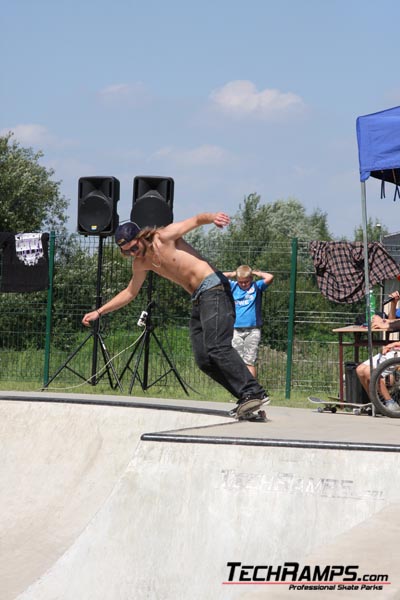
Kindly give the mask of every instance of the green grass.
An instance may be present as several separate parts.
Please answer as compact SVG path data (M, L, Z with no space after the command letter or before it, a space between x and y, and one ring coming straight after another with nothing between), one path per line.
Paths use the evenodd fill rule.
M217 384L212 383L205 387L203 386L199 394L189 389L189 395L186 395L180 385L155 386L148 388L146 392L142 390L140 383L136 382L130 396L141 398L160 398L180 400L189 399L199 401L235 403L236 401L232 396ZM97 385L83 384L78 383L66 385L55 380L46 390L50 393L96 394L101 395L125 396L129 395L127 381L123 387L123 392L112 389L107 381L100 381ZM309 394L301 392L291 395L291 399L285 399L285 391L274 391L271 395L271 405L300 408L312 408L307 398ZM38 392L42 391L43 382L39 380L33 381L19 381L2 379L0 383L0 391L21 391Z
M278 406L310 408L310 404L307 398L310 394L324 398L336 394L329 386L330 382L338 380L333 368L322 368L320 364L328 364L328 359L320 354L319 359L312 355L312 346L304 344L300 347L304 356L296 358L293 368L293 385L290 399L285 399L286 359L285 353L263 346L260 351L259 370L259 380L270 392L272 404ZM131 395L141 398L164 398L235 403L235 399L226 391L207 377L195 366L190 344L187 328L169 327L166 334L160 326L158 333L167 355L174 361L178 372L190 392L187 397L173 372L143 392L140 381L136 380ZM0 350L0 389L18 391L41 391L43 384L44 360L44 349L31 348L23 350ZM106 375L94 386L86 382L65 367L49 386L48 390L59 393L120 395L119 389L113 390ZM113 363L119 377L132 352L132 336L128 333L120 330L106 339L108 351L114 359ZM64 339L62 348L53 343L50 358L50 379L70 355L86 337L86 332L69 339ZM90 379L92 361L93 341L91 338L68 365L84 378ZM150 384L168 371L169 367L159 353L158 348L151 346L148 371ZM122 381L123 395L128 395L133 371L126 371ZM104 369L104 361L99 347L98 356L98 370ZM139 368L139 376L143 375L143 356ZM129 365L134 369L137 354Z

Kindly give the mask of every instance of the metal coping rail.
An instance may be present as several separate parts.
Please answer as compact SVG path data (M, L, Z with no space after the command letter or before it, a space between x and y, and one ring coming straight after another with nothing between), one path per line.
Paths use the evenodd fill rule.
M105 406L111 406L127 408L142 408L160 410L164 410L202 414L227 417L229 416L228 411L209 408L201 408L195 407L174 405L132 401L124 401L104 399L104 400L84 398L61 398L48 395L44 396L18 396L3 394L0 391L0 401L33 402L71 404Z
M240 437L192 435L165 433L146 433L141 436L142 441L186 443L209 444L230 445L272 447L299 448L306 449L319 449L355 451L384 452L400 452L400 445L356 442L343 442L312 440L269 439L250 437Z
M200 444L231 445L267 447L276 447L329 450L363 451L376 452L400 452L400 445L356 442L343 442L312 440L268 439L252 437L237 437L176 434L167 432L165 433L146 433L141 436L142 441L166 442ZM36 402L121 407L126 408L143 408L157 410L166 410L229 417L228 411L182 406L151 403L110 400L71 398L59 398L47 395L29 396L17 396L0 393L0 400L22 402Z

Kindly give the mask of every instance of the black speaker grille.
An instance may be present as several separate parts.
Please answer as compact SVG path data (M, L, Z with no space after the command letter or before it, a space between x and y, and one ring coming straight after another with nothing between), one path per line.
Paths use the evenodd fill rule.
M135 176L133 184L133 203L131 213L131 221L135 222L142 228L147 226L152 227L159 227L169 225L173 220L173 209L174 179L155 176Z
M119 181L113 177L85 177L79 179L78 198L78 232L87 235L109 235L114 233L119 221L119 219L116 209L116 204L119 199Z
M101 192L92 192L81 201L79 213L79 225L86 231L95 233L105 231L111 223L113 214L112 207L109 200Z

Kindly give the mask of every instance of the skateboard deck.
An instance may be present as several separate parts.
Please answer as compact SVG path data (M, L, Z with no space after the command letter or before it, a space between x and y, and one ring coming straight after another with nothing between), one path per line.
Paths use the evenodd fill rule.
M266 415L265 411L260 408L264 405L268 405L272 401L268 398L264 400L249 400L238 406L238 408L231 411L230 415L238 420L257 421L266 421Z
M372 403L351 403L340 400L336 398L330 397L326 400L321 399L317 397L310 396L308 399L311 402L318 405L317 411L320 412L329 411L335 414L340 408L342 412L349 412L343 409L351 408L353 414L359 415L363 413L367 413L371 411L372 407Z

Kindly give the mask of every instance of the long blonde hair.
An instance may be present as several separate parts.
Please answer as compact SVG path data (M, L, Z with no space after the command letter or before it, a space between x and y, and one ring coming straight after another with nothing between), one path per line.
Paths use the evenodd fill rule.
M154 248L153 243L155 233L163 227L151 227L147 226L140 230L138 234L135 239L138 240L143 240L145 243L146 241L144 255L146 254L148 247L151 247L155 256L157 256L159 264L151 263L157 268L161 266L161 258L158 251Z
M138 240L142 239L152 244L153 242L154 235L158 228L152 227L147 226L140 230L138 234L135 239Z

